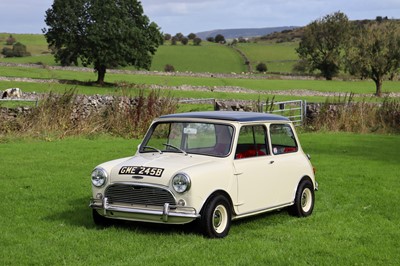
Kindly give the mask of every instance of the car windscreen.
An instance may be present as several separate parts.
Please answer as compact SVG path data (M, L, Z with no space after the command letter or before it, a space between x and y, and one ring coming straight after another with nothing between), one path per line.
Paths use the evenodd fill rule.
M159 122L152 125L140 148L140 153L151 152L157 152L161 153L168 152L198 154L222 157L226 156L230 153L233 134L234 130L232 126L223 124L196 122Z

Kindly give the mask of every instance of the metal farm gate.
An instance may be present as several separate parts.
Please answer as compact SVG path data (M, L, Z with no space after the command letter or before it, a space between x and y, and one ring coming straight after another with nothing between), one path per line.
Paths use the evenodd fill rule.
M275 114L284 116L288 118L292 121L294 125L299 126L303 125L305 117L306 117L306 101L300 100L294 100L290 101L274 102L269 103L265 103L261 104L260 109L263 112Z

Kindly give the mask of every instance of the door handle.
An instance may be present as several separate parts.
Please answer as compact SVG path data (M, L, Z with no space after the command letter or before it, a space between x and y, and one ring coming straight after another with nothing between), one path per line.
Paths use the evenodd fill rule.
M269 162L269 164L273 164L275 162L273 160Z

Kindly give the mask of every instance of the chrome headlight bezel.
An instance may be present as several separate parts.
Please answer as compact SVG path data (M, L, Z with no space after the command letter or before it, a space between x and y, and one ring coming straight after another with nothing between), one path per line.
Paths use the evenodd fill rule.
M107 182L108 176L107 171L104 169L100 167L98 167L93 170L91 175L91 179L93 186L97 187L101 187Z
M191 185L191 180L189 176L185 173L177 173L172 179L171 183L174 190L175 191L178 193L182 193L186 192L190 189Z

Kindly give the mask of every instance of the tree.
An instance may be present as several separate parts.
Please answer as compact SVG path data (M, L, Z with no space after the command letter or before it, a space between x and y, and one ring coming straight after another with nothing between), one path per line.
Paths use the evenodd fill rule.
M167 64L164 66L164 71L167 72L175 72L175 69L173 65Z
M152 56L163 41L163 37L155 23L149 21L148 17L143 14L143 9L140 2L136 0L54 0L52 7L46 11L45 19L48 29L43 29L47 42L54 50L56 61L63 65L78 64L79 59L85 67L92 64L98 75L97 83L103 84L107 68L131 65L137 68L149 69L151 64Z
M13 45L16 41L16 39L10 34L8 38L6 40L6 45Z
M18 42L13 45L13 53L15 57L19 57L30 56L31 54L32 53L28 52L26 46L21 43Z
M346 47L349 37L349 21L346 14L339 12L324 16L322 19L316 20L305 27L304 34L299 44L299 46L296 50L301 60L307 61L311 72L318 69L327 80L330 80L339 73L341 67L343 51Z
M171 40L172 36L170 35L172 34L166 33L164 35L164 40L166 41Z
M267 70L267 65L264 63L260 63L256 66L256 70L261 73L264 72L268 71Z
M352 74L358 75L362 78L370 78L375 82L376 88L376 96L380 97L382 93L382 84L385 76L392 74L400 68L400 28L397 21L384 20L380 22L373 22L368 24L355 26L352 36L350 45L346 52L347 63L346 61L347 70Z
M225 43L225 37L221 34L217 34L215 37L215 42L218 43Z
M183 37L184 39L184 35L181 33L176 33L174 37L178 40L176 41L181 41L182 39Z
M195 33L191 33L188 35L188 39L190 40L193 40L197 37Z
M208 37L205 39L209 42L215 42L215 38L213 37Z
M201 45L202 39L198 37L196 37L193 39L193 43L196 47L197 46Z
M184 37L181 39L181 43L184 45L187 45L189 40L188 38Z

